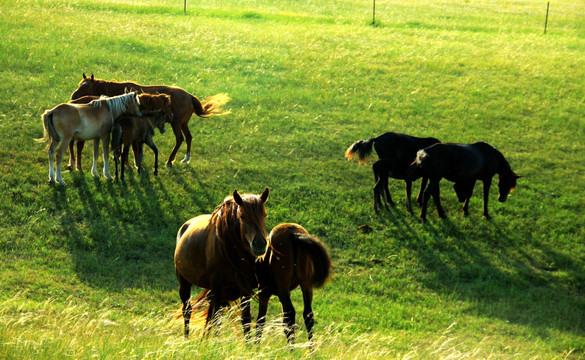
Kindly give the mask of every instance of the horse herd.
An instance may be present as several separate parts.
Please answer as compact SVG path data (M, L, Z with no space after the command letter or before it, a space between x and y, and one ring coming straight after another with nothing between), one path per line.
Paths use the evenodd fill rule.
M314 316L311 308L313 289L323 286L331 274L332 263L326 246L298 224L287 223L278 225L267 236L265 204L270 194L267 187L262 194L240 194L235 189L212 213L195 217L184 223L178 231L174 258L184 321L184 335L188 336L192 312L207 307L204 312L206 333L220 317L216 316L221 309L240 299L244 333L248 335L251 327L250 300L253 296L260 302L256 333L260 339L270 296L278 296L283 308L285 333L289 342L294 340L295 311L290 298L290 291L300 286L303 294L304 309L303 316L310 341L313 335ZM165 166L170 167L183 140L188 144L183 163L190 160L191 135L187 124L193 112L202 118L225 114L221 108L231 99L224 93L200 100L181 88L170 86L145 86L130 82L119 82L102 80L84 75L68 103L61 104L43 114L44 137L38 141L48 141L49 180L64 184L61 167L65 151L69 148L70 154L69 168L81 170L81 152L85 140L94 140L93 175L98 176L96 167L100 139L103 146L104 175L111 180L108 168L109 145L111 139L117 175L120 154L122 181L130 147L134 150L135 164L140 171L144 143L151 147L155 155L155 175L158 168L158 151L152 140L155 127L162 133L166 122L171 124L176 142ZM420 191L415 201L422 206L420 218L426 221L427 205L432 195L440 218L445 218L445 213L440 203L439 182L443 178L453 182L455 191L466 216L475 181L483 181L484 215L488 219L488 197L493 175L499 174L499 201L504 202L520 176L513 172L508 162L498 150L484 142L469 144L441 143L437 138L422 138L390 132L368 140L360 140L349 146L344 155L350 160L357 155L359 163L365 162L374 148L379 158L372 166L374 174L374 207L377 213L383 200L386 206L394 204L388 189L388 178L403 179L406 185L406 208L412 212L410 199L412 182L422 177ZM190 299L192 285L205 289L195 300ZM77 141L77 162L74 153L74 141ZM56 171L52 164L56 152Z

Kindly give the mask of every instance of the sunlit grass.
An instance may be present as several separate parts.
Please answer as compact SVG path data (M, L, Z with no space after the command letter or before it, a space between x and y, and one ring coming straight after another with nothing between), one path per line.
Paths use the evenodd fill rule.
M372 2L271 0L190 2L184 15L181 1L5 1L0 6L0 275L0 358L190 358L278 358L333 358L576 359L583 356L585 271L583 213L585 94L583 6L575 2L552 3L547 35L543 34L545 4L532 1L376 1L378 27L370 26ZM316 341L312 350L307 348L300 291L293 292L299 328L297 347L291 352L279 324L280 303L273 297L269 313L270 328L260 345L245 344L234 315L225 321L219 336L202 341L197 334L183 340L181 319L172 320L180 305L172 258L177 229L188 217L209 212L231 191L258 192L269 186L268 229L282 222L298 222L329 245L334 263L333 281L315 293ZM68 99L84 72L101 78L177 85L200 97L226 92L232 97L229 116L207 119L192 118L189 126L194 136L191 163L152 173L153 157L147 148L144 161L147 174L129 173L126 184L110 183L86 173L64 172L67 188L47 184L47 153L31 139L42 136L40 113ZM440 222L432 205L426 225L404 209L404 183L391 180L389 188L398 206L378 215L372 210L372 168L344 160L343 153L349 144L387 131L395 131L455 142L487 141L501 150L522 178L506 204L497 203L495 185L490 200L491 222L481 218L481 183L476 186L468 218L463 218L450 183L442 182L441 194L449 219ZM164 162L175 141L170 131L154 137ZM85 145L84 168L91 165L91 146Z

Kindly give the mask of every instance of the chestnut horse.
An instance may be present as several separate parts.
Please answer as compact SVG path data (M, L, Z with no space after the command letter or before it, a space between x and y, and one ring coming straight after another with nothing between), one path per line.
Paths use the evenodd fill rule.
M173 117L172 113L170 96L163 94L140 94L139 97L141 113L145 116L164 116L166 122L172 122ZM75 141L72 140L69 144L69 151L70 155L68 167L69 170L74 170L76 165L78 171L82 171L81 156L84 145L84 141L81 140L77 141L77 162L74 152L74 145ZM74 100L70 100L69 103L85 104L100 98L99 96L89 95ZM137 158L135 152L135 164Z
M42 116L44 131L44 137L37 141L48 141L49 169L49 182L56 181L65 186L61 173L61 167L64 154L71 140L94 140L94 150L92 174L97 177L97 159L99 148L99 139L103 144L103 157L104 165L103 172L107 179L112 179L109 173L108 161L110 134L114 119L123 114L129 114L140 117L139 100L135 91L127 94L94 100L87 104L79 104L65 103L45 112ZM56 179L53 167L53 158L56 148L60 144L56 154Z
M308 332L308 339L311 340L313 336L314 317L312 308L313 288L321 288L330 276L332 267L331 260L326 246L319 240L311 235L300 225L291 223L279 224L272 229L269 238L269 243L265 254L256 260L255 270L259 289L258 297L259 303L259 310L257 324L257 339L261 337L266 315L269 300L272 295L277 295L282 305L284 317L285 333L289 342L294 342L295 310L290 297L290 291L300 286L303 294L304 308L303 314L304 322Z
M521 176L514 173L502 153L486 142L479 142L472 144L436 144L419 151L408 176L411 180L421 176L428 177L429 183L424 195L420 218L424 221L426 220L427 206L429 199L433 197L440 219L447 217L440 203L439 181L443 178L453 182L456 193L460 202L464 202L463 209L464 216L468 216L468 207L475 183L478 179L483 182L483 216L490 220L488 209L488 197L493 176L499 173L499 202L505 202L510 192L515 188L517 181Z
M374 207L377 212L380 203L379 196L383 187L387 201L392 207L394 205L387 186L387 177L404 180L406 188L406 206L408 211L412 211L410 198L412 181L406 178L410 164L414 161L417 151L440 141L435 138L421 138L393 132L387 132L377 137L366 140L361 140L356 142L349 146L345 153L345 157L351 160L357 153L358 163L363 163L370 156L373 146L380 159L384 159L384 161L379 163L375 163L373 167L375 180L374 195ZM423 177L419 194L417 197L417 203L421 203L423 192L427 182L427 178Z
M197 97L178 87L160 85L146 86L137 84L133 82L124 82L108 81L94 78L93 73L90 78L83 74L83 77L78 86L78 89L73 92L70 99L75 99L87 95L105 95L110 96L122 94L126 88L136 91L148 93L163 93L171 96L172 108L174 119L171 124L176 139L176 143L172 151L166 164L167 167L171 167L180 146L185 139L187 145L186 154L183 163L189 163L191 156L191 146L192 136L188 127L188 122L193 113L203 118L226 114L220 108L230 100L228 95L223 93L205 98L202 103Z
M240 195L236 190L229 196L211 214L203 215L190 219L182 225L177 234L177 242L174 257L176 274L179 284L179 294L183 307L182 312L184 319L184 335L188 336L192 307L190 299L192 285L205 289L195 301L198 305L205 296L209 302L205 327L206 333L219 309L241 298L242 320L245 335L249 332L251 319L250 308L250 298L257 284L254 274L254 265L255 257L264 253L267 242L265 222L266 218L265 203L270 195L267 187L261 195Z

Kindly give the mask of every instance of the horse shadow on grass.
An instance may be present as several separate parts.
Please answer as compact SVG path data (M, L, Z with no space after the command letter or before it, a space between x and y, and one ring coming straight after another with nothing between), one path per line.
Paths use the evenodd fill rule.
M573 333L580 336L585 335L585 269L583 264L531 235L528 240L507 230L506 223L496 215L492 220L470 216L462 221L432 219L423 223L412 222L398 209L377 215L380 221L395 228L402 239L401 245L414 255L428 271L419 278L423 285L434 292L465 301L468 305L466 312L501 319L509 323L532 327L543 338L549 337L554 330ZM585 348L579 348L576 352L585 353Z
M174 194L175 190L167 190L166 179L150 174L128 174L125 184L119 181L106 181L102 178L91 178L84 174L72 172L67 186L54 186L52 193L54 205L62 214L60 224L65 235L74 266L79 279L92 287L105 289L116 292L122 292L129 288L152 289L167 291L176 288L173 259L176 233L181 224L191 216L197 215L198 209L207 208L211 211L215 207L208 204L210 196L199 191L195 194L187 179L179 180L185 194ZM180 214L185 207L190 214Z

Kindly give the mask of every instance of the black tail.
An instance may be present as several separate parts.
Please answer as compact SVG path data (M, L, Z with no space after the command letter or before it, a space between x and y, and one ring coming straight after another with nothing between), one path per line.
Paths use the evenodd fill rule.
M331 275L332 269L332 262L326 245L318 239L307 234L294 234L295 243L301 250L307 252L313 263L314 271L312 281L313 286L316 288L322 287L327 281Z
M358 163L364 163L369 156L371 155L372 151L372 146L376 139L377 138L373 138L368 140L361 140L356 142L349 146L345 153L345 157L350 161L356 153L358 157Z

